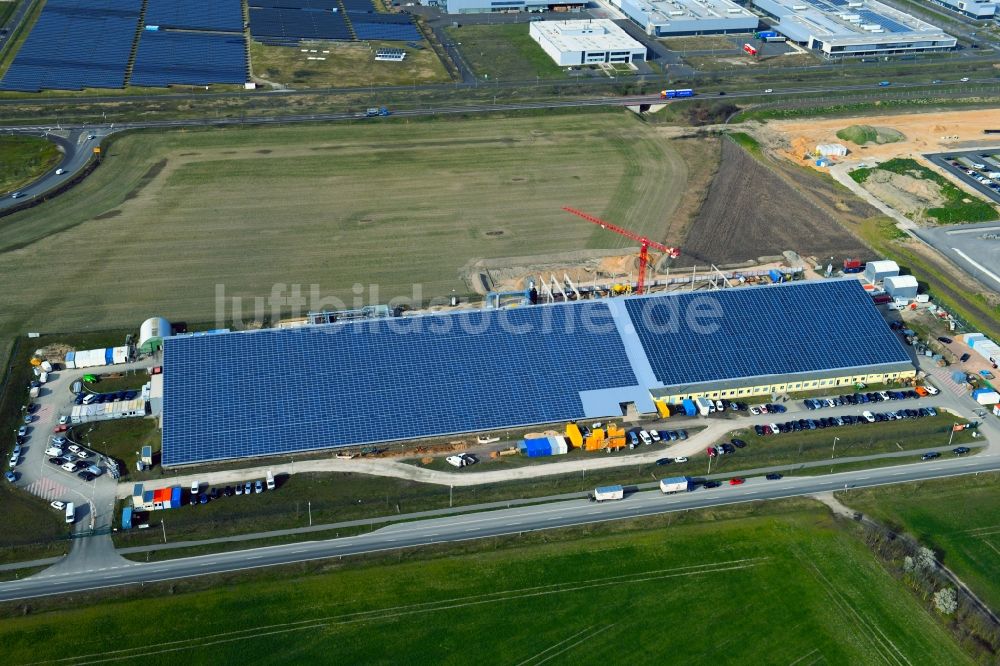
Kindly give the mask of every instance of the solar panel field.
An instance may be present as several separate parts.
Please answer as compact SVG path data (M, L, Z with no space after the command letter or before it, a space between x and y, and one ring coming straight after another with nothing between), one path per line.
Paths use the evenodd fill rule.
M571 116L419 122L395 120L348 124L131 134L108 143L104 164L76 188L54 200L6 218L0 229L0 272L19 287L0 294L0 338L28 330L78 330L137 324L152 313L186 321L215 321L217 283L231 296L269 296L275 283L317 284L319 293L352 302L355 283L379 285L373 299L383 302L420 284L424 298L468 291L459 274L463 264L474 258L524 256L575 250L624 247L625 240L560 211L568 202L654 237L662 236L687 187L688 169L677 148L650 127L619 111ZM716 143L684 144L694 160L714 160Z

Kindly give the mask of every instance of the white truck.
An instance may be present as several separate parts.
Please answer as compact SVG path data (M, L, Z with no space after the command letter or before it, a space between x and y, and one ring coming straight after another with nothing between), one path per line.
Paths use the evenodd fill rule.
M717 410L716 409L714 403L706 397L698 397L695 401L701 416L707 416Z
M597 487L591 496L591 501L602 502L612 500L620 500L624 498L624 489L621 485Z
M274 490L276 486L275 480L272 472L268 469L266 476L266 486L268 491Z
M671 494L688 491L690 486L690 477L672 477L670 478L662 479L659 483L660 489L663 494Z

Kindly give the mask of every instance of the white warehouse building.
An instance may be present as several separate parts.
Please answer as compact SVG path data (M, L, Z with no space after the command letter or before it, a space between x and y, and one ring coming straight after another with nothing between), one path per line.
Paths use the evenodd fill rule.
M936 3L955 11L975 19L982 20L992 19L998 17L998 5L1000 5L1000 0L932 0Z
M633 21L643 28L648 35L657 37L668 36L753 32L759 24L759 17L743 7L730 0L611 0L612 4L618 7Z
M645 60L647 51L645 46L629 36L625 31L609 19L592 20L538 21L530 23L529 34L559 66L572 66L608 63L628 63Z
M817 51L827 58L899 54L950 50L956 46L957 40L937 27L875 0L753 0L755 7L780 22L772 28L792 41Z

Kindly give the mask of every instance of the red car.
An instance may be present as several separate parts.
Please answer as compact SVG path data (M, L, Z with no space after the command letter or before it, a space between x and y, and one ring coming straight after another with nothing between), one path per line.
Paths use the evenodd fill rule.
M707 447L706 452L709 457L714 457L716 456L716 452L715 447L709 446L711 447Z
M57 425L54 429L55 434L56 433L66 432L69 428L69 426L65 424L60 424L62 425Z
M745 479L737 477L735 478L731 478L729 481L729 485L733 486L740 485L744 483L745 483Z
M769 435L773 434L773 431L769 425L765 425L761 427L764 435Z

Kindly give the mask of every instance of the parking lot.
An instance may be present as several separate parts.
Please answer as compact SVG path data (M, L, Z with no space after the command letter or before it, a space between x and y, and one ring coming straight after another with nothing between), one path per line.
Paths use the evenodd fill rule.
M1000 224L994 222L986 223L932 227L921 227L913 230L919 237L955 262L989 288L995 291L1000 291Z
M924 155L927 159L948 172L955 178L980 193L988 199L1000 205L1000 148L991 148L966 151L942 153Z

